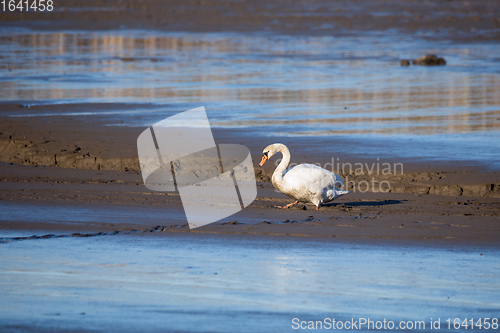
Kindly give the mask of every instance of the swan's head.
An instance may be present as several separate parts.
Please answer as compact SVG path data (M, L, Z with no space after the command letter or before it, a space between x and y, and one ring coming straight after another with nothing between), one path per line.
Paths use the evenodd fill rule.
M263 166L265 162L269 159L275 154L282 151L284 146L286 148L283 144L277 143L267 146L263 151L263 156L261 161L259 164L259 166Z

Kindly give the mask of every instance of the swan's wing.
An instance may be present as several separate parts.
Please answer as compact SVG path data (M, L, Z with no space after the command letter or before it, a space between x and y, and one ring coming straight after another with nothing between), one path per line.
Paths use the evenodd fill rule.
M339 176L332 172L312 164L300 164L284 172L284 179L288 188L298 189L302 189L309 192L322 195L324 194L326 189L333 189L336 187L342 187L344 184L342 180Z

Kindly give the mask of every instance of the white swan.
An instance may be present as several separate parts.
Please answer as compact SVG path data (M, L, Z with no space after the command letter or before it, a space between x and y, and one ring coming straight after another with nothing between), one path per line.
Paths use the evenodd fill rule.
M272 175L272 183L274 187L284 194L296 201L285 206L275 206L284 209L289 208L300 202L314 204L317 211L322 204L332 201L342 195L350 192L336 188L344 186L344 182L337 174L312 164L301 164L293 167L285 171L290 161L290 153L288 148L284 144L276 143L266 147L263 151L263 156L259 166L261 166L276 153L281 152L284 157Z

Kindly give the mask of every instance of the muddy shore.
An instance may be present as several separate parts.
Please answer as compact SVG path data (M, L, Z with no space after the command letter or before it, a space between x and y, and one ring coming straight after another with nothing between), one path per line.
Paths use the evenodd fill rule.
M332 156L324 153L328 146L334 150L336 145L346 146L353 143L341 141L335 138L315 139L312 145L305 138L256 136L247 134L244 129L214 129L213 133L217 143L238 143L249 147L256 164L264 147L271 143L281 142L290 146L292 153L292 163L315 163L334 172L351 181L349 189L351 190L362 182L365 189L368 182L370 191L413 194L417 195L428 194L499 198L500 194L500 172L488 169L484 164L472 165L455 161L433 162L387 156L373 158L336 154ZM0 161L13 164L97 170L128 171L138 173L140 170L137 157L136 140L144 127L108 126L102 121L69 116L11 117L3 116L0 131ZM83 112L87 110L125 110L139 107L143 108L152 107L147 105L109 104L76 104L40 105L30 106L33 113L63 110L67 112ZM276 163L269 163L261 168L256 165L256 176L259 181L269 183ZM23 109L23 104L6 102L0 104L3 113L12 113L19 109Z
M497 171L489 171L480 166L470 166L453 163L424 163L404 161L404 172L387 175L365 172L361 173L333 170L354 181L354 187L361 182L375 180L369 192L350 187L352 193L317 211L311 206L300 205L291 210L281 210L272 207L288 203L289 199L274 190L269 180L275 164L269 163L263 169L257 166L261 150L273 139L242 135L239 131L213 130L217 143L240 143L249 147L254 161L258 186L258 197L250 207L218 223L188 231L179 195L149 192L143 185L137 162L135 140L143 128L106 126L102 123L79 120L73 117L20 117L2 117L0 141L0 157L1 201L36 207L76 207L91 209L144 211L144 216L157 214L165 218L154 220L139 216L124 220L121 225L107 221L105 217L98 221L85 221L75 224L62 221L18 220L11 214L0 221L0 227L5 230L47 230L54 234L114 232L182 232L274 235L305 237L364 239L389 239L468 243L495 244L500 233L499 216L499 176ZM319 146L316 150L290 137L285 141L293 150L292 162L328 163ZM127 105L97 105L76 105L38 106L33 109L75 108L79 110L97 108L119 109ZM374 159L342 156L342 160L354 163L373 163ZM3 103L4 110L22 107L17 104ZM390 184L390 188L376 189L384 181Z
M242 130L213 129L217 143L238 143L249 146L256 166L263 147L274 142L283 142L291 148L293 163L316 163L329 168L352 181L347 187L352 193L318 212L302 206L286 211L274 209L273 205L288 203L288 198L275 192L269 181L275 164L269 163L263 168L255 167L260 195L251 207L220 223L200 228L195 232L225 232L365 238L438 239L478 242L493 242L500 235L499 217L500 173L486 165L453 161L430 161L382 156L381 162L366 156L338 154L334 157L351 164L371 165L375 163L404 164L404 171L386 174L342 169L330 164L336 145L350 146L350 142L327 138L314 140L251 135ZM53 12L22 12L0 13L0 28L33 29L37 31L139 29L151 29L164 31L272 33L292 35L339 35L403 34L426 39L467 42L497 42L500 37L497 1L448 1L444 3L414 1L316 1L305 4L294 2L241 1L236 4L212 0L178 2L151 0L138 2L130 1L71 0L56 4ZM0 125L1 201L40 206L75 204L90 208L101 205L112 207L158 207L183 214L178 194L167 195L148 192L142 185L134 142L143 128L120 126L108 126L97 118L90 120L72 116L44 117L6 117L29 105L34 113L67 110L91 112L95 109L116 111L137 108L138 104L75 104L35 105L37 101L12 101L0 103ZM114 226L86 224L68 225L61 223L44 223L44 228L65 231L115 231ZM2 229L38 229L38 222L15 221L10 215L0 222ZM175 230L187 230L185 222L170 215L165 225L180 225ZM366 194L355 187L363 182L369 183ZM157 228L149 222L137 223L142 229ZM153 105L140 105L147 109Z

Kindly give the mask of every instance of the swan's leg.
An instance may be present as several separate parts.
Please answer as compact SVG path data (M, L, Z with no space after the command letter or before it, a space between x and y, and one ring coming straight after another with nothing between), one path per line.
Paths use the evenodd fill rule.
M295 201L295 202L289 204L284 207L285 209L290 208L299 203L299 201Z
M321 205L317 205L316 208L317 212L319 210L320 206Z
M274 207L282 209L286 209L290 208L299 203L299 201L295 201L295 202L289 204L285 206L274 206Z

